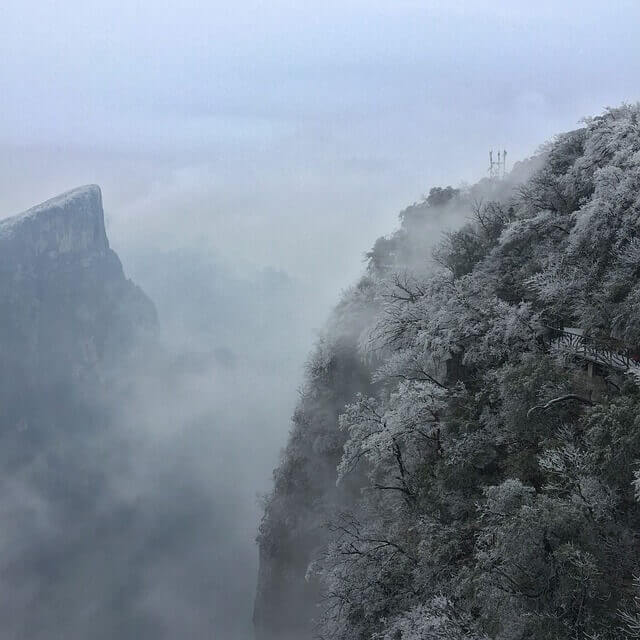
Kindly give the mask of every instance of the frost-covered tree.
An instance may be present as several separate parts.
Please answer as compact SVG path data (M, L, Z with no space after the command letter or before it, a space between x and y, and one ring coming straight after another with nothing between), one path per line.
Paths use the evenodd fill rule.
M465 189L432 190L428 198L402 212L400 230L376 243L361 287L346 295L341 308L360 308L357 322L350 324L352 365L363 374L361 388L312 383L316 394L325 388L335 413L320 425L323 403L310 409L308 427L299 422L278 475L296 461L315 478L318 461L299 457L300 446L330 435L335 448L321 459L336 466L313 490L275 488L262 530L278 522L287 536L301 511L283 497L300 491L301 501L322 502L326 524L307 560L307 579L318 586L317 634L337 640L480 640L586 640L640 637L634 576L640 575L640 506L635 494L640 482L640 381L633 358L640 355L640 105L626 105L585 121L583 127L547 143L537 158L519 167L504 181L485 181ZM464 223L434 246L432 225L444 215L456 215ZM276 505L285 505L278 518L272 518ZM301 408L311 407L305 394Z

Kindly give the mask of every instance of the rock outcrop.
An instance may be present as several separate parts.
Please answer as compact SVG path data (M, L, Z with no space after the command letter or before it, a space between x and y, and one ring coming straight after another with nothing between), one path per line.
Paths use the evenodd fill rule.
M73 385L100 371L103 366L124 354L136 344L140 332L152 331L157 321L154 306L141 290L125 277L119 258L110 248L105 229L101 193L98 186L92 185L72 190L32 208L22 214L0 221L0 380L0 423L4 429L13 424L24 424L29 418L20 412L33 406L33 401L25 401L24 397L63 385Z
M127 373L143 354L152 353L157 322L154 304L125 275L118 256L110 249L105 229L100 188L94 185L75 189L0 223L0 509L4 515L0 548L0 614L3 637L30 640L58 637L70 638L149 637L131 622L132 616L116 596L125 581L113 568L131 534L132 514L113 497L111 467L126 468L129 452L118 432L114 412L126 402L120 389L126 384Z

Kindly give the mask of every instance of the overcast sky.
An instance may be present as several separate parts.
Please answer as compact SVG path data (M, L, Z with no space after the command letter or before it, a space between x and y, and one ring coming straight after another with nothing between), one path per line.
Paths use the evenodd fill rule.
M141 243L153 247L201 242L222 258L236 263L285 269L330 293L354 279L361 267L361 256L377 235L392 229L397 211L434 185L473 181L485 175L489 147L506 146L511 162L529 154L554 133L575 127L581 117L639 97L640 59L640 4L634 1L580 2L333 1L313 2L202 1L8 0L3 3L0 27L0 215L8 215L75 185L94 181L101 184L115 248Z

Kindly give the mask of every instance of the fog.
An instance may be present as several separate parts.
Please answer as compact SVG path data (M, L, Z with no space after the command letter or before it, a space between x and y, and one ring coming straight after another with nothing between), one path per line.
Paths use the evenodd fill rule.
M112 500L141 505L135 545L144 544L146 555L127 569L137 607L157 621L153 637L248 639L258 557L253 542L260 515L259 495L269 491L271 471L285 442L306 356L341 290L353 283L363 268L363 257L377 237L393 230L398 212L434 186L472 182L486 176L488 149L507 147L510 162L527 157L555 133L577 127L581 117L638 97L640 5L632 1L613 1L605 14L597 2L465 2L247 2L55 2L5 1L0 24L0 217L8 216L78 184L97 183L103 190L107 233L128 274L157 305L165 360L153 371L141 368L130 382L129 401L117 409L131 460L125 472L113 474ZM87 580L79 564L76 582ZM124 539L120 558L130 557Z

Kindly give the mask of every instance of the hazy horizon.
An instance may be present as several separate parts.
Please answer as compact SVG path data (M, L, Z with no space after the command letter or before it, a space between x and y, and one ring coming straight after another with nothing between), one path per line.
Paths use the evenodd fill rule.
M62 9L54 2L6 2L0 32L0 80L5 98L0 105L0 216L5 217L82 183L101 184L114 248L186 246L198 239L223 261L292 272L323 290L325 309L331 294L353 281L361 267L361 257L377 236L394 228L397 212L433 186L474 182L486 175L488 149L506 147L510 164L533 153L542 141L577 126L581 118L638 98L635 82L640 75L640 48L635 37L640 8L635 2L612 2L605 14L594 10L598 3L515 2L504 8L490 2L328 2L319 7L290 2L188 3L173 6L144 1L125 5L70 1ZM333 256L332 264L320 266L328 246Z

